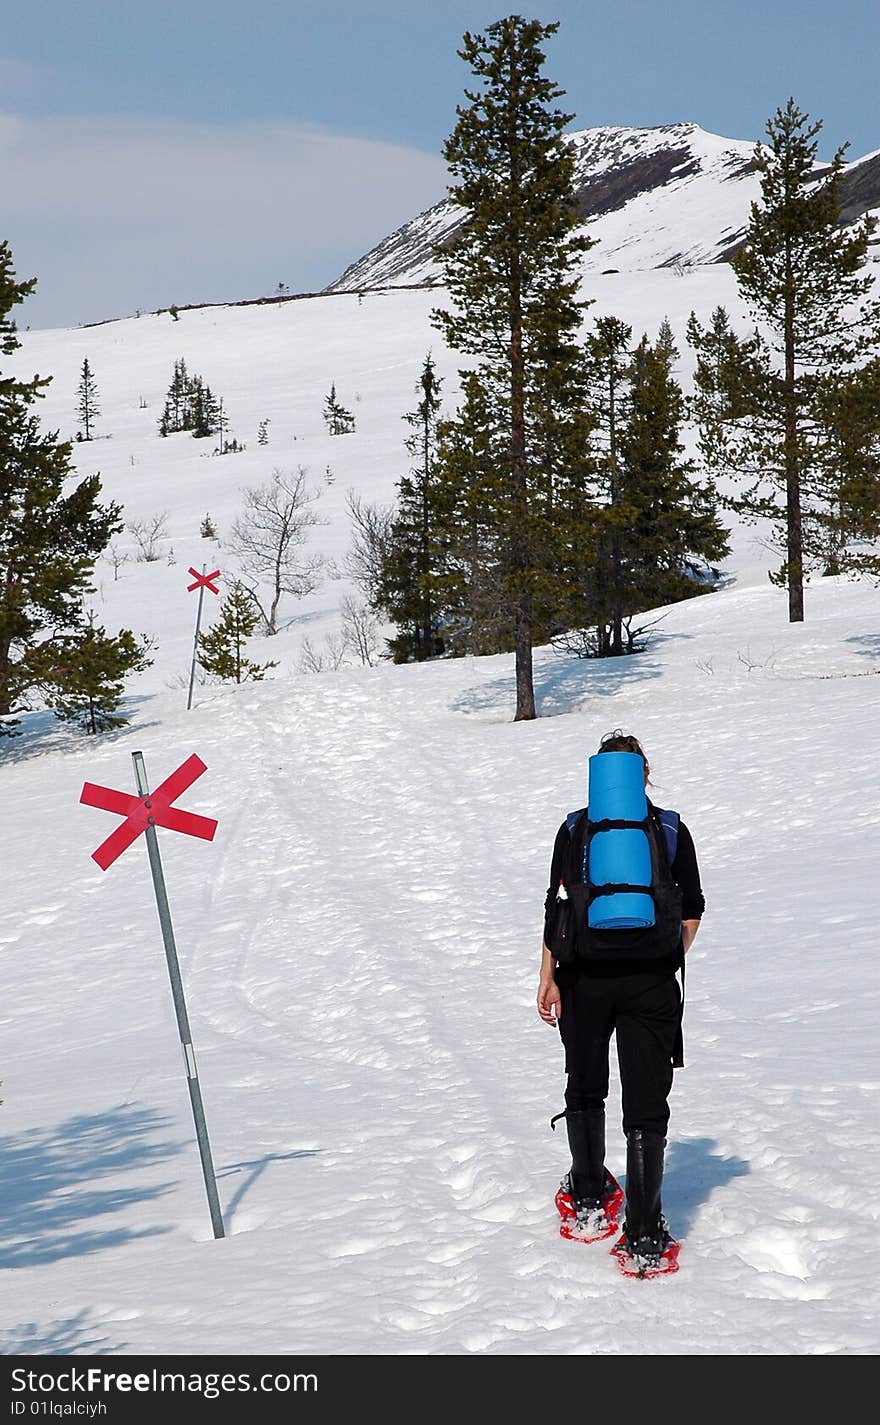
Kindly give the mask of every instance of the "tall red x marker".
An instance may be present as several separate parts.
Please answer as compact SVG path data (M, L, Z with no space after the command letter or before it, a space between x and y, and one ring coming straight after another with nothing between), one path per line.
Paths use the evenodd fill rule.
M120 856L149 825L159 826L210 841L214 837L218 824L216 820L175 808L170 804L194 783L206 770L206 764L194 753L147 797L135 796L88 782L84 784L80 799L82 803L122 815L127 819L92 853L92 857L104 871Z
M190 565L188 572L194 576L194 582L186 587L188 591L192 591L202 586L206 587L215 594L219 594L219 590L212 581L216 580L220 575L221 571L218 569L208 574L199 572Z

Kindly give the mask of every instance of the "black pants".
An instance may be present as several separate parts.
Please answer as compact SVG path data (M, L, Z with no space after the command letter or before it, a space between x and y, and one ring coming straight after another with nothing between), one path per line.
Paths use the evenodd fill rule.
M622 1089L623 1133L636 1129L665 1135L669 1118L668 1097L673 1081L673 1054L680 1025L681 997L674 971L607 974L577 968L557 974L562 998L560 1030L565 1049L565 1065L567 1074L566 1107L575 1111L603 1106L609 1090L609 1045L612 1032L616 1030L617 1050Z

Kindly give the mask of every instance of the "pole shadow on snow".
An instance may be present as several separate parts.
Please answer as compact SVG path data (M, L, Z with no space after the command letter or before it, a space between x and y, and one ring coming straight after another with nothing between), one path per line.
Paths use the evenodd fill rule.
M700 1208L718 1188L722 1188L736 1178L749 1174L751 1169L747 1161L735 1156L726 1156L717 1151L716 1141L709 1138L697 1138L671 1141L666 1154L662 1192L664 1214L668 1217L672 1231L677 1238L683 1239L690 1231Z
M0 1139L0 1268L32 1267L117 1246L131 1240L167 1231L168 1227L152 1226L137 1230L113 1223L114 1214L159 1198L171 1190L174 1183L136 1184L134 1175L190 1148L190 1143L158 1137L168 1121L153 1111L125 1104L105 1114L75 1116L51 1128L42 1128Z
M261 1159L231 1164L219 1169L216 1174L218 1181L238 1173L246 1172L246 1176L225 1205L223 1211L224 1221L229 1224L237 1208L271 1163L315 1156L323 1150L319 1149L310 1150L302 1149L276 1154L268 1154Z

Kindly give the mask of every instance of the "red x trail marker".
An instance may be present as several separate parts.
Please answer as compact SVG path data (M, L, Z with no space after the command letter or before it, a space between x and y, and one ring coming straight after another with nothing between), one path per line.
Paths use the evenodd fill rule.
M148 826L159 826L203 839L212 841L218 825L216 820L181 810L170 805L206 771L206 764L194 753L148 796L135 796L87 782L83 786L79 802L125 816L125 821L92 853L92 857L104 871L121 855Z
M218 569L208 574L199 572L190 566L188 572L194 576L194 582L187 586L187 591L193 591L198 588L202 587L206 587L215 594L219 594L219 590L212 581L216 580L220 575L221 571Z
M124 821L92 854L94 861L105 871L143 831L147 849L181 1043L183 1047L192 1111L215 1239L222 1238L225 1233L195 1057L158 842L157 825L209 840L213 839L218 824L216 820L176 809L171 805L207 768L195 753L186 759L159 787L150 792L142 752L132 752L137 796L87 782L83 785L80 802L124 816Z

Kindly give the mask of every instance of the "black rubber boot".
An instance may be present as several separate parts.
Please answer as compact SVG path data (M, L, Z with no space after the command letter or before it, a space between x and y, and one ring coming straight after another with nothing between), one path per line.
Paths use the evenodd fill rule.
M584 1110L567 1110L565 1114L569 1145L572 1156L572 1166L569 1173L570 1191L576 1207L587 1206L600 1206L605 1180L605 1112L603 1107L598 1109Z
M633 1129L627 1136L626 1211L624 1230L630 1255L654 1259L660 1258L668 1242L668 1230L661 1213L661 1191L666 1140L663 1135Z

